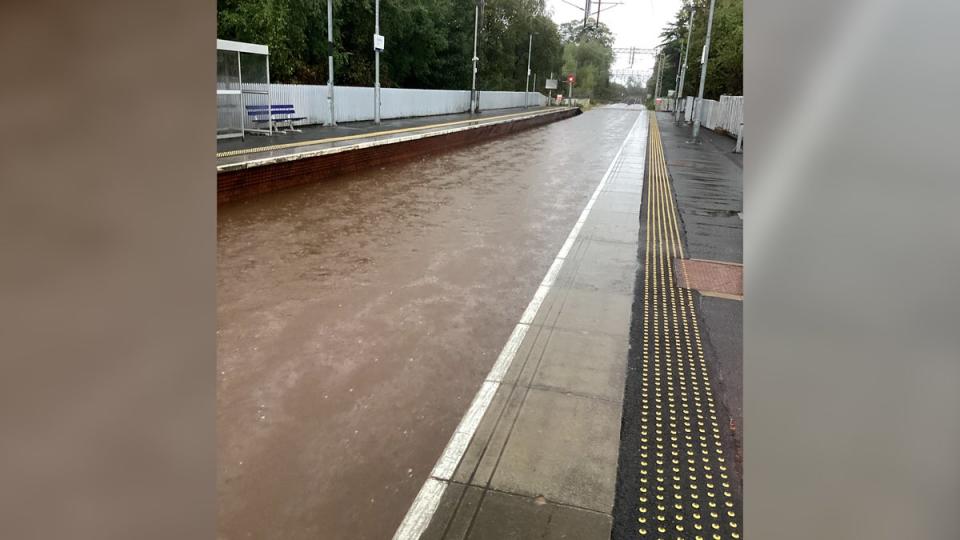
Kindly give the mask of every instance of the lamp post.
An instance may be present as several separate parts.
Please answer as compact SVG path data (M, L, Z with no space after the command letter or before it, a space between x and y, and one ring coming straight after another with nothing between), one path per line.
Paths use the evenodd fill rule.
M682 96L683 87L685 83L685 78L689 53L690 43L692 32L692 28L695 12L694 5L691 3L690 10L690 17L688 27L688 34L685 51L683 57L683 61L679 77L679 84L676 97L677 103L675 114L676 125L680 123L680 117L679 100Z
M707 70L707 63L710 47L712 26L712 22L714 11L715 0L711 0L705 42L702 54L702 61L701 74L697 100L701 106L697 107L694 117L693 130L692 134L694 141L698 140L700 124L700 117L702 112L702 101L704 90L704 86Z
M472 67L472 76L471 95L470 112L472 113L479 112L478 96L476 94L476 86L477 64L479 59L477 55L477 40L478 32L479 10L480 5L479 1L475 7L475 28L473 48Z
M334 50L333 39L333 23L332 25L333 15L332 0L327 0L328 59L328 98L330 118L327 126L336 126L334 107L334 65L333 54Z
M380 0L375 0L375 34L374 39L375 61L375 74L374 97L375 102L374 107L374 120L377 125L381 124L380 111L381 107L380 88L380 50L378 41L380 37L379 14Z
M657 75L655 87L654 100L654 110L656 110L656 101L659 97L660 91L661 81L663 62L663 54L661 49L657 62Z
M528 53L528 61L526 75L525 89L525 93L524 108L528 108L529 94L529 83L531 71L530 65L531 61L532 47L532 33L529 34Z

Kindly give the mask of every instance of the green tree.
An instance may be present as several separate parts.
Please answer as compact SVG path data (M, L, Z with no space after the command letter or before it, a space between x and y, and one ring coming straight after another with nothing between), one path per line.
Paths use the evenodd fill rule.
M615 36L606 24L589 21L585 28L582 21L573 20L560 25L559 30L561 39L564 43L579 42L584 39L598 41L606 47L612 48L615 41Z
M719 99L719 95L743 95L743 0L716 0L710 50L703 96L708 99ZM667 91L674 88L681 49L686 46L688 10L682 9L677 14L674 20L666 26L661 34L663 51L663 70L661 78L661 95L666 97ZM694 95L698 92L701 67L700 56L705 40L709 6L709 0L694 0L696 9L683 95ZM646 84L651 88L655 86L656 66L653 74Z
M470 87L475 0L381 0L381 33L386 37L386 47L381 56L381 84L387 87L465 89ZM327 78L326 0L218 0L218 38L266 44L270 47L272 81L284 83L323 84ZM486 0L481 34L478 85L483 90L522 90L526 79L528 34L534 33L531 67L540 80L561 68L562 45L557 26L546 16L544 0ZM374 0L334 0L334 54L337 84L371 86L374 81L372 39L374 28Z
M560 35L564 37L562 74L572 73L576 75L574 95L578 97L589 97L601 99L610 95L609 71L614 59L612 45L613 37L608 28L601 23L593 32L579 30L579 21L572 21L561 25Z

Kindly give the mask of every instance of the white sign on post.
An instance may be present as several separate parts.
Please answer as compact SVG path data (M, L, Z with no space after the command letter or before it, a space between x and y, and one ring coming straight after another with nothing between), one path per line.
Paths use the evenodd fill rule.
M384 51L385 39L383 35L374 34L374 49L377 50Z
M545 89L552 90L558 89L557 88L557 79L546 79L545 82Z

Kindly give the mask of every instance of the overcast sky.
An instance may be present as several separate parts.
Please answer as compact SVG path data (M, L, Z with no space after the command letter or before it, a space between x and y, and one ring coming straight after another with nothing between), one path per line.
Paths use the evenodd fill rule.
M659 35L665 25L671 20L682 5L681 0L614 0L622 3L609 9L604 9L600 14L600 21L609 26L616 37L615 47L625 47L654 48L659 42ZM546 0L547 8L555 22L559 24L575 19L582 21L584 12L559 0ZM654 60L651 55L636 55L633 69L652 71ZM617 55L612 69L628 69L629 55ZM581 7L585 4L585 0L567 0ZM592 0L591 10L596 13L596 0Z

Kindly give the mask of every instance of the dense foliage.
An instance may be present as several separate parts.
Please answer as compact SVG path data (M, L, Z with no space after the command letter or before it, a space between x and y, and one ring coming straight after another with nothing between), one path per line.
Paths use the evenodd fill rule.
M743 0L716 0L710 49L707 66L707 75L704 87L704 98L718 100L720 95L743 95ZM667 90L675 89L681 51L686 45L689 11L683 8L662 32L663 68L661 82L661 96L667 96ZM709 6L709 0L692 0L697 9L694 18L687 72L682 94L696 96L699 86L701 66L701 53L705 40ZM657 67L646 85L651 91L655 88Z
M559 77L568 72L577 72L576 96L587 96L609 88L608 75L612 54L613 36L605 25L591 23L584 32L581 20L558 26L546 14L544 0L485 0L479 42L478 87L487 90L523 90L526 80L528 37L533 34L531 69L536 76L538 89L543 91L544 80L552 73ZM450 89L466 89L470 87L476 0L381 0L380 11L381 34L387 39L385 49L381 56L381 84L387 87ZM326 0L218 0L218 38L265 44L271 49L271 76L273 81L282 83L325 84L327 77ZM343 85L371 86L374 79L372 36L374 32L374 0L334 0L334 51L336 82Z
M576 73L575 97L585 97L604 98L610 96L609 70L614 58L612 47L614 40L613 34L605 24L589 21L585 29L580 21L571 21L560 26L560 32L564 40L562 74Z
M381 55L381 85L386 86L416 88L465 89L470 87L475 0L381 0L380 13L381 32L386 38L385 50ZM218 38L266 44L271 48L271 75L275 82L325 84L327 76L326 0L218 0ZM528 35L533 32L532 69L541 81L551 70L559 71L562 60L562 47L557 27L545 14L544 0L486 0L479 46L479 81L484 89L523 90L526 77ZM374 78L372 40L374 29L374 0L334 0L334 51L336 82L345 85L372 85Z

